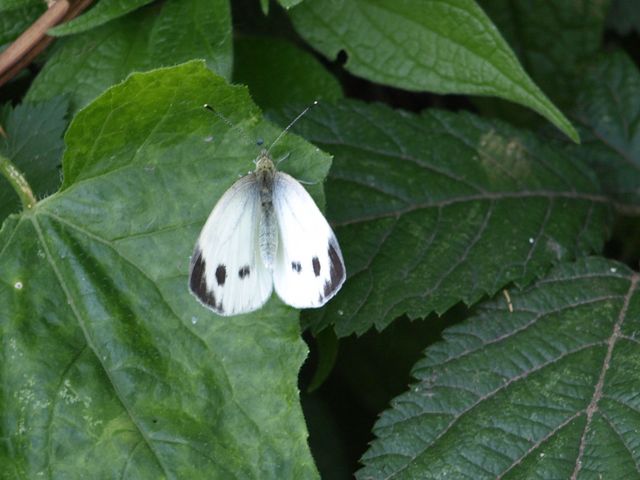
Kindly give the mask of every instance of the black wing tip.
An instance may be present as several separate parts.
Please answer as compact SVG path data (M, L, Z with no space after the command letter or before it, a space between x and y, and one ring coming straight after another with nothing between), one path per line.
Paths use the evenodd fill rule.
M330 278L324 283L324 303L325 303L337 293L346 279L346 271L339 246L336 240L333 238L329 241L328 250L328 254L330 265Z
M219 314L224 315L224 310L222 302L217 302L213 291L208 290L205 273L206 271L206 263L203 257L200 249L196 247L191 259L189 281L189 288L193 295L205 306Z

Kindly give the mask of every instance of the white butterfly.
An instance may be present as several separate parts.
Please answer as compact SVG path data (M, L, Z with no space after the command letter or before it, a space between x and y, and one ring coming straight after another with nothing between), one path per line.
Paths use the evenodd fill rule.
M189 284L191 292L206 306L218 314L228 316L251 312L263 306L271 295L274 286L279 297L286 303L297 308L320 307L336 294L345 280L345 269L340 247L331 228L311 197L300 183L288 174L277 171L268 150L263 150L256 160L256 170L234 183L222 196L208 218L199 236L191 259Z

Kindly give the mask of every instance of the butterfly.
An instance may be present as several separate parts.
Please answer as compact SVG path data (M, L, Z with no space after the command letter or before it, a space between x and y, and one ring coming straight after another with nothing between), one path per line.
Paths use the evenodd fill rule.
M263 149L255 160L255 170L235 182L221 197L210 214L197 240L190 263L189 288L200 302L219 315L228 316L251 312L263 306L271 296L273 289L286 304L298 308L313 308L322 306L338 292L346 277L344 262L337 239L327 221L305 188L293 177L277 170L269 151L282 136L308 109L306 109L284 130L268 149Z

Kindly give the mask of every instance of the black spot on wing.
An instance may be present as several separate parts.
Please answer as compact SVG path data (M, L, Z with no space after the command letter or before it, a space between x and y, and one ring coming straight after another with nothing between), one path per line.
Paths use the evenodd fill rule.
M313 270L316 277L317 277L320 275L321 267L318 257L313 257L312 262Z
M216 280L219 286L223 286L225 284L226 278L226 269L225 265L220 264L216 269L215 276L216 276Z
M250 269L249 265L246 265L241 268L238 273L240 279L244 279L246 277L250 275Z
M330 278L324 283L324 294L326 298L336 292L341 286L345 276L345 271L343 263L339 254L335 247L332 243L329 243L328 253L330 264Z
M224 313L223 307L220 301L217 305L213 291L208 290L207 287L205 274L206 270L206 264L200 250L196 248L192 257L191 263L189 285L191 291L202 303L219 313Z
M292 262L291 261L292 270L300 274L302 267L300 262L294 262L296 261Z

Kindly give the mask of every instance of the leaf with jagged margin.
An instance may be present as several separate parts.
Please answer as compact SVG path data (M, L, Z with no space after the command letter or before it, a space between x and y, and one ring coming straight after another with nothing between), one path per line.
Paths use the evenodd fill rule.
M61 158L64 145L62 136L67 125L66 115L68 108L68 100L62 97L55 97L50 100L37 104L23 103L15 107L8 106L0 112L0 124L6 136L0 136L0 151L26 178L37 198L42 198L56 191L61 183ZM21 207L18 197L4 178L0 176L0 225L9 214L19 211Z
M76 115L65 136L64 181L61 191L38 203L31 211L9 217L0 231L0 336L2 340L0 382L0 465L17 478L137 478L211 478L317 478L317 473L306 443L307 432L298 399L297 374L308 350L302 341L297 312L274 299L264 308L250 315L222 319L203 307L188 293L187 276L190 255L197 235L215 202L238 177L252 168L257 149L250 137L271 140L281 131L262 120L245 87L231 87L197 61L133 76L109 90ZM272 149L275 157L291 150L292 156L281 168L319 183L329 169L329 157L295 136L288 135ZM219 117L201 107L207 102L236 125L232 128Z
M332 105L321 103L300 120L295 130L335 158L325 189L328 214L341 244L349 277L341 291L323 310L306 315L307 324L317 332L333 323L339 336L362 333L373 326L381 330L403 313L414 319L433 312L442 313L461 300L468 305L514 281L523 286L544 274L551 264L601 249L611 221L609 204L590 169L559 147L499 121L486 120L470 114L431 110L418 115L353 101L346 101ZM293 110L282 116L291 119Z
M600 51L606 16L609 8L609 0L585 0L532 2L527 0L480 0L480 4L495 23L518 56L519 60L536 83L562 108L572 107L576 89L582 81L582 70L591 59Z
M123 16L139 8L152 2L154 0L99 0L98 3L86 12L75 18L56 27L49 30L48 34L55 36L61 36L80 33L102 25L108 22Z
M474 0L410 0L399 2L392 0L355 0L350 1L316 0L305 2L289 11L297 32L315 48L331 59L335 59L342 49L348 56L345 68L352 73L372 81L413 91L427 91L446 94L451 93L495 96L526 106L541 114L573 140L578 142L578 134L567 119L532 81L519 63L517 58L491 21Z
M637 292L638 274L620 263L594 257L559 266L546 277L522 292L510 291L510 305L503 295L480 305L473 316L462 324L445 330L442 341L426 349L422 360L414 366L412 373L417 381L409 390L392 401L391 409L383 413L374 428L376 439L362 458L365 467L357 473L358 479L497 479L551 478L596 479L630 479L640 477L640 397L637 393L640 389L640 296Z
M231 24L228 1L222 0L168 0L157 8L145 8L85 33L57 40L57 49L34 80L26 97L30 101L37 101L68 93L70 98L72 111L76 111L109 87L125 79L131 72L148 70L162 66L172 65L196 58L205 59L210 69L226 78L230 78L232 61Z
M240 36L234 41L234 82L247 84L253 99L263 109L278 109L290 104L311 105L314 100L337 100L344 97L339 83L314 56L300 49L288 41L272 37Z
M604 191L612 197L621 210L639 211L640 205L640 74L636 65L624 52L618 51L605 54L596 61L582 78L581 86L576 93L576 105L573 115L585 142L580 148L568 147L572 155L585 161L596 171L603 186Z

